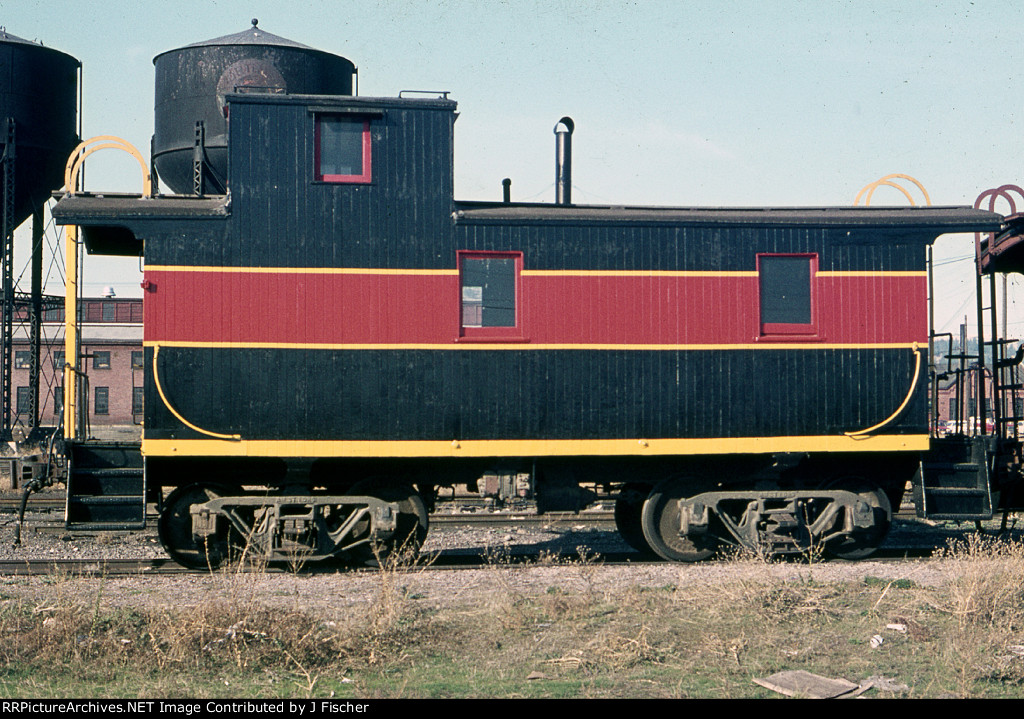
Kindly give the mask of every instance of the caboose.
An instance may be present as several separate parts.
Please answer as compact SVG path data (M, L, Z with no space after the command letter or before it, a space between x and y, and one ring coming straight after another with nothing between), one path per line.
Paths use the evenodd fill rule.
M878 546L909 482L951 516L992 515L991 477L961 469L979 451L987 467L994 445L963 436L935 460L929 429L928 248L945 232L1006 232L1005 218L993 212L959 207L752 209L586 206L570 203L567 162L558 164L559 196L554 204L464 201L453 198L453 152L456 103L446 96L353 96L350 84L298 90L286 74L292 52L331 65L330 80L353 69L338 58L269 35L255 26L249 31L159 56L155 166L175 194L103 195L76 190L64 193L52 212L58 223L78 226L89 253L140 256L144 261L145 417L141 447L95 442L74 434L75 367L66 378L69 523L81 526L140 526L149 500L160 505L159 536L170 555L187 566L216 566L241 548L268 558L345 556L368 562L423 541L438 487L477 487L481 477L511 478L536 496L538 511L580 508L594 486L614 493L618 530L633 547L673 560L701 560L724 541L785 553L819 545L842 557L864 557ZM210 88L208 94L160 90L170 71ZM556 128L561 157L567 157L572 121L565 117ZM980 504L964 510L961 496L986 494ZM75 336L73 305L67 313L69 337Z

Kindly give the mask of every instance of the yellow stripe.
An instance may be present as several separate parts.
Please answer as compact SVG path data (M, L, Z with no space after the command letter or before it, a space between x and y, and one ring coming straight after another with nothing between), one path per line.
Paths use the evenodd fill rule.
M152 271L239 274L243 273L258 274L349 275L394 275L447 276L458 275L458 269L335 268L250 267L147 265L146 269ZM520 275L531 277L563 276L572 277L758 277L758 271L666 271L644 270L533 270L523 269ZM821 271L815 274L820 277L926 277L927 273L923 271Z
M293 274L316 275L458 275L458 269L398 269L376 268L297 268L275 267L235 267L147 265L144 269L153 271L239 274L243 273L258 274Z
M528 270L524 269L521 273L522 276L561 276L584 277L757 277L758 273L754 271L666 271L644 270Z
M830 436L815 436L679 439L535 440L375 441L316 441L260 440L224 441L203 439L183 440L143 439L142 451L148 457L200 456L393 458L398 457L530 457L553 456L637 456L737 454L791 452L882 452L925 451L929 446L929 435L884 435L861 438Z
M173 347L211 349L284 349L319 350L521 350L618 350L673 351L754 350L832 350L855 349L913 349L916 342L858 344L854 343L840 344L787 342L783 343L715 344L550 344L523 342L471 342L387 344L282 343L262 342L196 342L188 341L148 340L142 344L149 347Z
M819 277L916 277L927 278L927 271L821 271L815 274Z

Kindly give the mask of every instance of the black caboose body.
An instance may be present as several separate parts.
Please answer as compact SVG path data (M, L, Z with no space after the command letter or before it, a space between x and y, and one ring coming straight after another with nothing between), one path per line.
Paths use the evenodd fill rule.
M454 102L445 98L388 98L256 92L224 95L227 135L223 193L151 197L68 194L55 207L57 222L80 225L89 252L140 255L145 259L145 418L141 450L144 461L125 506L161 502L161 539L174 558L197 567L218 562L243 540L272 559L300 550L314 557L370 555L422 540L438 486L475 486L483 475L522 477L542 510L580 508L591 484L615 492L618 527L630 544L675 560L699 559L723 540L791 552L818 541L842 556L864 556L880 544L893 510L929 448L927 248L941 233L1000 230L1002 216L968 208L687 209L456 201L453 194ZM71 441L71 487L84 523L95 521L87 497L125 448Z

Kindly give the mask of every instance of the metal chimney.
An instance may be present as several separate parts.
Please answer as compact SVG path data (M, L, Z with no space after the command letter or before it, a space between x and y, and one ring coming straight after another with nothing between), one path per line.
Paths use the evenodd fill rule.
M556 139L556 204L565 205L571 204L571 136L574 130L574 122L570 117L566 116L560 119L554 128Z

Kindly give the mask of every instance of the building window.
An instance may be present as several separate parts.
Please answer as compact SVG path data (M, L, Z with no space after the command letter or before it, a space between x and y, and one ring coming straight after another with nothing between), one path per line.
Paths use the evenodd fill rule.
M314 142L315 178L320 181L342 183L369 183L371 179L371 147L370 122L366 117L319 114L315 116L315 138Z
M93 369L111 369L111 357L109 351L95 351L93 354Z
M522 339L522 330L519 316L520 278L523 257L521 253L481 252L459 252L458 259L460 282L460 325L462 338L499 338Z
M109 414L109 387L96 387L94 391L94 414L99 415L105 415Z
M132 411L133 415L141 415L144 411L144 387L137 386L133 387L132 402Z
M64 318L64 308L53 308L44 310L44 321L49 322L63 322Z
M65 362L65 351L54 351L52 354L53 366L56 371L63 371L64 366Z
M17 386L16 403L16 413L19 415L28 415L31 409L32 399L31 388L26 386Z
M144 351L131 351L131 365L132 369L144 369Z
M102 313L101 317L103 322L114 322L116 319L116 304L112 302L104 302L102 305Z
M63 390L62 386L56 386L54 389L54 402L53 411L54 415L59 415L63 410Z
M761 335L802 335L815 334L813 279L817 269L817 255L758 255L758 268Z
M27 351L16 351L14 361L14 369L29 369L31 360L31 352Z

